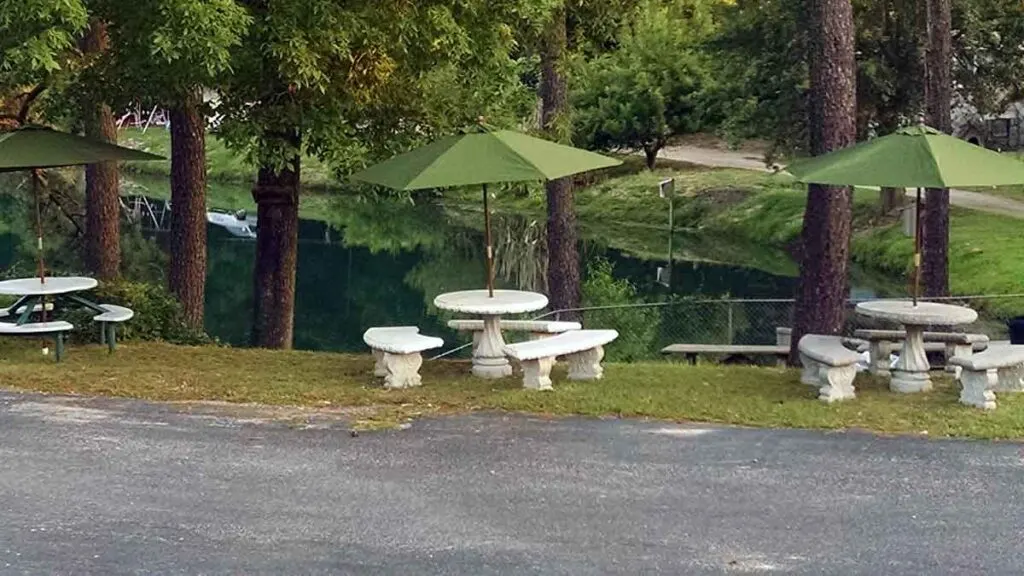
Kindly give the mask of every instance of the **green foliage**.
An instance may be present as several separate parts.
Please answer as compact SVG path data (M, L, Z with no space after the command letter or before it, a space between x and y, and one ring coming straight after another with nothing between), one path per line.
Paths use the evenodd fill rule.
M614 329L619 331L621 337L607 347L607 358L612 361L633 361L656 356L660 318L656 309L640 307L625 307L589 311L585 312L585 323L587 328L602 329ZM638 301L636 289L628 280L614 278L613 267L607 260L600 258L589 263L586 279L582 286L582 307L611 307L634 304Z
M184 321L180 304L168 290L159 284L127 281L101 283L88 297L95 302L125 306L136 312L133 318L119 327L118 338L128 340L157 341L191 345L207 344L212 341L206 334L189 327ZM86 310L76 310L67 316L69 321L76 326L75 339L98 343L99 337L98 329L91 319L96 313Z
M0 0L0 93L12 88L41 82L53 73L66 69L69 65L77 34L87 25L86 5L80 0Z
M710 8L700 0L668 3L658 0L646 0L634 21L622 33L617 50L578 64L572 97L574 109L574 130L576 143L586 147L606 149L643 149L652 158L671 135L697 132L715 119L715 106L710 97L712 82L709 64L699 50L700 44L714 29Z

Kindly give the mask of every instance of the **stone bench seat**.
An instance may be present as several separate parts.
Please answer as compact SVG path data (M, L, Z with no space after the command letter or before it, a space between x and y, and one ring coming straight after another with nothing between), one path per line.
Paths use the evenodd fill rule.
M47 322L27 323L22 325L6 322L0 322L0 335L29 336L50 335L54 335L56 340L55 353L55 358L57 362L61 361L64 353L65 333L72 331L75 326L65 321L51 321Z
M500 320L500 327L501 331L524 332L530 333L530 339L534 340L570 331L582 329L582 325L577 322L553 321L509 320ZM472 348L475 356L484 330L484 321L480 319L456 319L448 322L448 327L457 331L472 332Z
M961 369L959 380L961 384L960 403L990 410L997 408L994 391L1024 391L1024 345L998 345L968 357L955 357L950 359L951 363Z
M856 364L860 358L860 354L844 346L844 338L837 336L807 334L801 338L798 345L803 370L801 382L819 388L819 399L830 403L836 401L855 398L853 382L856 375Z
M427 336L419 334L419 328L414 326L402 326L400 327L376 327L368 329L363 336L364 341L371 349L376 360L374 374L385 378L385 388L406 388L421 385L421 378L418 372L422 364L421 352L442 347L445 342L440 338Z
M110 304L101 304L98 306L105 311L93 317L93 321L100 323L101 335L101 342L107 344L109 352L113 352L116 347L116 325L127 321L134 317L134 311L126 307Z
M954 357L966 357L986 349L989 345L989 337L983 334L948 332L924 332L925 352L944 352L947 372L956 372L956 365L949 361ZM854 336L869 341L869 369L871 373L880 376L888 376L890 372L889 358L897 344L906 339L906 332L902 330L884 330L863 329L855 331Z
M45 309L42 303L33 305L32 310L33 313L40 313ZM23 305L17 308L13 313L13 316L21 316L25 311L26 307ZM12 315L9 309L0 309L0 318L5 318ZM52 302L48 302L44 305L47 312L51 312L54 310L54 306Z
M569 372L568 377L572 380L591 380L600 379L603 375L603 368L600 363L604 355L603 346L615 340L619 336L616 330L574 330L547 338L520 343L506 345L504 349L505 354L520 361L524 372L523 382L524 388L540 390L551 389L550 371L557 357L564 356L568 362Z

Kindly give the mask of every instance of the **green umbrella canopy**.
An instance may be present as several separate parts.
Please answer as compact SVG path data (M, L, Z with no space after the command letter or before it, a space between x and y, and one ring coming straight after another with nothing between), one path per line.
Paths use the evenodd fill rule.
M16 130L0 134L0 172L7 172L41 168L84 165L108 161L138 161L161 160L163 157L39 126L27 126Z
M1012 157L994 152L945 134L924 125L902 128L892 134L820 156L795 162L785 168L799 182L820 184L908 188L949 188L1024 184L1024 163Z
M592 170L620 165L621 161L598 154L507 130L496 130L445 137L425 146L394 157L350 177L355 180L376 184L399 190L410 190L477 185L490 183L550 180Z

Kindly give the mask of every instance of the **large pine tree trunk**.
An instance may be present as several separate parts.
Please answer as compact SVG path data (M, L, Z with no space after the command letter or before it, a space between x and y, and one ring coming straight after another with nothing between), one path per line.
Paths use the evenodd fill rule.
M254 273L254 318L252 344L258 347L291 349L293 342L293 329L298 238L298 212L300 173L300 158L296 156L291 159L289 167L279 172L265 166L259 168L256 185L252 193L258 207L256 263ZM297 134L287 137L297 150L300 143Z
M172 210L169 282L170 289L177 296L183 307L186 321L192 328L203 329L203 324L207 258L207 249L205 145L205 120L200 110L201 98L199 91L195 90L184 98L180 105L170 110L171 146L171 200Z
M546 186L547 205L548 287L550 305L553 310L579 308L581 295L578 241L572 183L570 177L548 182ZM566 72L567 33L565 8L563 3L554 13L545 35L541 53L542 74L540 90L541 102L541 123L548 136L559 141L567 140L566 126L568 111L567 83ZM571 312L561 315L563 319L578 319L578 313Z
M84 252L85 265L97 278L105 280L116 278L120 270L119 199L118 167L116 161L87 166L85 198L86 218ZM107 142L117 143L117 130L113 114L109 106L87 97L83 103L84 133L88 137ZM108 49L109 41L106 23L94 20L79 45L85 54L99 54Z
M951 69L951 0L927 0L926 100L927 120L932 127L951 134L951 106L952 92ZM925 296L945 296L949 294L948 277L949 209L949 192L945 189L927 189L926 196L927 210L923 213L922 232L922 279Z
M797 291L792 339L791 363L798 362L797 344L802 336L809 333L832 334L840 332L843 326L848 285L849 246L852 220L850 188L810 185L802 233L801 268ZM809 0L810 32L810 141L812 154L818 155L848 146L856 139L854 34L851 0Z

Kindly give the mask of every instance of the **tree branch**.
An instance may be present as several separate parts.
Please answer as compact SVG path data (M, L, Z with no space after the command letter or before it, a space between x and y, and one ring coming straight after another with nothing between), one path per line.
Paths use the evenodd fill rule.
M21 126L26 123L31 106L38 97L45 91L47 87L45 83L41 83L35 87L29 92L24 95L25 100L23 101L16 119Z

